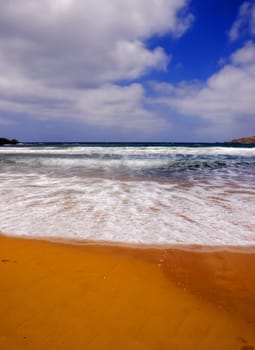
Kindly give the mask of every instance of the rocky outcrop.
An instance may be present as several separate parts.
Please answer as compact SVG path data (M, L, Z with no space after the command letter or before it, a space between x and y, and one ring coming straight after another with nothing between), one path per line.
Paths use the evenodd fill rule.
M255 136L249 136L251 137L246 137L238 139L235 139L230 142L232 143L238 143L247 144L251 144L255 143Z
M9 145L14 145L18 143L19 143L19 141L15 139L10 139L12 140L5 138L1 138L0 136L0 146L2 145L11 144Z

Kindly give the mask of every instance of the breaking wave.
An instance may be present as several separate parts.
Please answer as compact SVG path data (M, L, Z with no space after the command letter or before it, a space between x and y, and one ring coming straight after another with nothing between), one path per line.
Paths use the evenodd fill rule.
M236 147L172 146L142 146L130 147L125 145L112 147L77 145L41 145L25 145L21 147L4 147L0 149L0 230L15 235L64 238L150 244L194 244L217 245L255 245L255 208L254 204L255 192L255 148Z

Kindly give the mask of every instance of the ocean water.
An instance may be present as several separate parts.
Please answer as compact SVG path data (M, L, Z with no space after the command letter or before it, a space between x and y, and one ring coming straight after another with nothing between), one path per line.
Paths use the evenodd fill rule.
M230 144L138 144L34 143L0 148L0 231L13 235L44 237L56 237L69 239L151 244L191 244L214 245L255 245L255 147Z

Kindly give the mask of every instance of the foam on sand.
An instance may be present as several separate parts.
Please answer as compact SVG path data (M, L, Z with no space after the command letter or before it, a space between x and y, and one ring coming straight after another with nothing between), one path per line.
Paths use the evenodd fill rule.
M79 176L68 177L54 174L42 174L36 175L32 173L25 176L11 174L7 177L0 173L1 188L0 219L2 231L15 235L19 235L43 237L55 237L71 239L106 241L129 243L158 244L177 244L234 245L255 245L255 208L254 203L255 189L245 182L227 182L223 183L221 178L205 182L158 183L147 181L125 181L105 179L98 179Z

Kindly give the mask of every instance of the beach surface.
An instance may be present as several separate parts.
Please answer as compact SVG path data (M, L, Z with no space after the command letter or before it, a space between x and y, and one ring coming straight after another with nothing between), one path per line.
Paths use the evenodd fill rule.
M225 250L194 247L186 249L172 247L164 248L152 248L87 244L79 245L0 236L0 348L5 350L40 349L147 349L196 349L255 350L255 248L238 248Z

